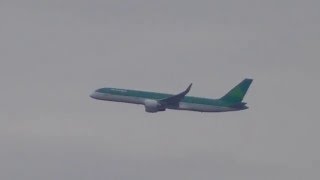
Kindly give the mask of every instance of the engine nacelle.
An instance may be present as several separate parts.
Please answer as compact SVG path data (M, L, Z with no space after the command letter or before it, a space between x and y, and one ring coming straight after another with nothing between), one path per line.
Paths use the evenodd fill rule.
M162 106L158 101L154 100L145 100L144 105L145 103L145 111L150 113L154 113L160 111L164 111L166 110L165 107Z

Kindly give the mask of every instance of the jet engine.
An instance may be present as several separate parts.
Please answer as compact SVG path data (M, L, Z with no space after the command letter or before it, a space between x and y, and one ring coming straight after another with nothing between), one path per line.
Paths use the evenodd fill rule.
M144 104L145 106L145 111L150 113L154 113L160 111L164 111L167 109L157 101L155 100L145 100Z

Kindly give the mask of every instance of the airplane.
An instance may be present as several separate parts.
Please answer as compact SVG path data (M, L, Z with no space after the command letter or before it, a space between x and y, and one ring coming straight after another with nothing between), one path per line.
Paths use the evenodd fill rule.
M94 91L89 97L99 100L111 101L127 103L145 105L145 111L149 113L153 113L161 111L165 111L167 109L180 110L184 110L202 112L217 112L238 111L248 109L245 102L242 101L247 91L253 80L251 79L245 79L219 99L213 99L198 97L186 96L189 92L191 88L192 82L185 91L175 95L162 93L151 92L134 90L113 88L101 88Z

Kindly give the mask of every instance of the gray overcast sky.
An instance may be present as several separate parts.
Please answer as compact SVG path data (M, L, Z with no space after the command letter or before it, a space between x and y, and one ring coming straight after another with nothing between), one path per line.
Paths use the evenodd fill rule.
M314 0L271 0L267 1L247 0L164 0L160 1L146 0L32 0L26 1L0 0L0 80L1 84L0 107L0 179L17 180L57 179L80 180L84 179L183 180L235 179L239 180L264 179L268 180L319 179L320 161L319 126L319 95L320 1ZM87 97L93 90L103 86L140 89L176 93L184 90L191 81L195 84L189 95L217 98L221 96L232 87L246 77L254 78L254 82L245 99L250 107L247 111L211 114L176 111L170 111L154 114L145 113L142 106L96 101Z

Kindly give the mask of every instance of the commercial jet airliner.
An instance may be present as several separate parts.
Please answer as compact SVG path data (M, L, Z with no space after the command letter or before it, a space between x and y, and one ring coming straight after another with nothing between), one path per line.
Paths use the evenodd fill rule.
M97 90L90 95L90 97L100 100L120 102L145 105L145 112L153 113L161 111L165 111L167 109L181 110L185 110L203 112L217 112L236 111L248 109L245 102L242 101L247 91L253 80L251 79L245 79L241 82L222 97L218 99L213 99L198 97L186 96L189 92L191 88L192 84L190 84L186 90L176 95L161 93L142 91L125 89L111 88L102 88Z

